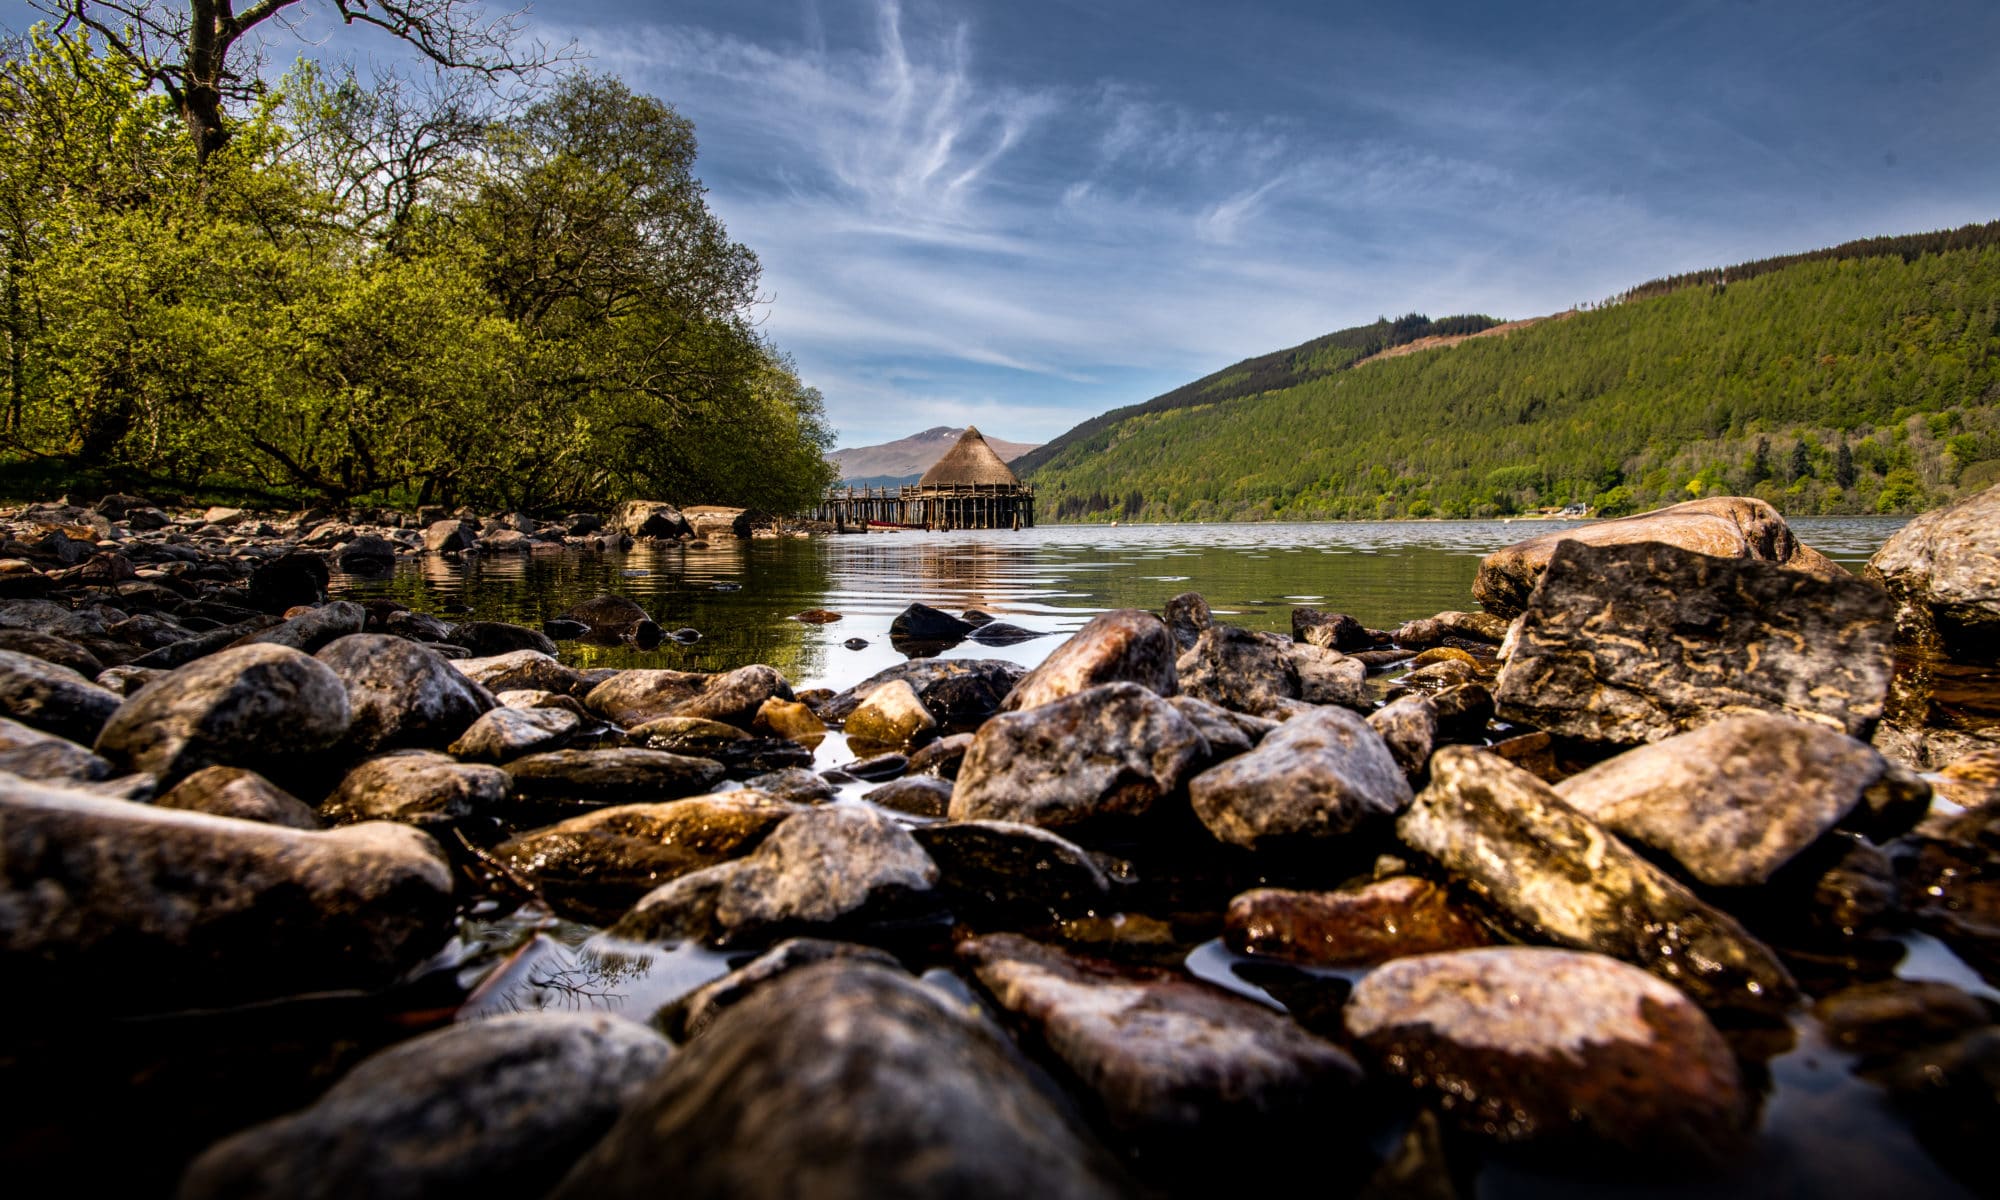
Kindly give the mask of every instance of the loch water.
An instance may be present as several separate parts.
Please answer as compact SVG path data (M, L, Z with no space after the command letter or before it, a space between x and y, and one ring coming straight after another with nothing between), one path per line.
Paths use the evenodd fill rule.
M1469 591L1481 556L1563 522L1447 522L1043 527L1015 532L895 533L652 546L592 556L563 551L490 558L404 560L389 579L335 578L335 590L349 599L394 598L418 610L535 625L594 595L610 591L636 600L668 631L693 630L700 637L647 650L564 642L562 658L576 666L723 670L759 661L775 666L799 687L844 688L905 658L888 637L892 618L914 601L953 612L976 608L1041 636L1009 645L959 644L944 656L1005 658L1033 665L1098 611L1126 607L1158 608L1175 593L1200 591L1221 621L1285 632L1295 604L1346 612L1379 629L1442 610L1474 608ZM1576 1173L1496 1158L1481 1165L1477 1196L1961 1196L1975 1193L1936 1163L1882 1092L1855 1076L1852 1056L1829 1044L1815 1021L1802 1013L1788 1029L1745 1036L1779 1043L1752 1054L1764 1076L1759 1132L1753 1153L1720 1173L1684 1178L1630 1178L1592 1168ZM600 931L534 910L488 905L469 911L449 959L469 996L457 1017L533 1008L596 1008L642 1016L743 959L693 947L669 950L612 941ZM1799 538L1855 570L1903 523L1903 518L1841 518L1792 521ZM1211 935L1182 948L1190 972L1277 1007L1271 964L1235 955ZM1907 978L1939 979L2000 1002L1997 993L1939 942L1912 934L1897 972ZM1335 995L1360 972L1281 970L1295 992L1303 977L1316 977ZM817 749L816 767L836 767L853 757L836 731ZM793 619L810 608L838 612L840 620L818 625ZM838 802L857 803L870 784L848 784ZM1378 1150L1391 1151L1396 1129L1384 1127Z

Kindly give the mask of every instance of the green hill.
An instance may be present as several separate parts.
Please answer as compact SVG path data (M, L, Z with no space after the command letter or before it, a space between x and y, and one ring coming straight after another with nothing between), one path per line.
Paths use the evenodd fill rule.
M1880 239L1644 283L1602 307L1432 349L1382 353L1417 338L1482 332L1495 323L1486 317L1380 322L1241 363L1153 400L1092 419L1014 465L1031 470L1045 520L1231 520L1503 515L1582 501L1610 514L1716 493L1758 494L1790 514L1918 511L2000 478L2000 222L1939 233Z

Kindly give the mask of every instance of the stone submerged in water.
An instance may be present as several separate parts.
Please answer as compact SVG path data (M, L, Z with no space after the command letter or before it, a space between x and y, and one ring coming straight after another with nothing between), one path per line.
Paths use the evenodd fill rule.
M348 735L351 721L348 693L339 675L324 664L297 651L275 645L253 645L220 651L152 682L124 700L97 738L97 752L121 768L150 773L169 783L208 765L281 766L336 745Z
M1556 784L1555 791L1570 805L1615 834L1668 853L1698 881L1714 886L1737 887L1760 884L1838 824L1857 818L1882 842L1913 827L1929 807L1929 788L1917 777L1887 762L1873 747L1825 727L1778 715L1757 713L1726 718L1674 737L1631 750Z
M628 641L645 648L658 645L663 636L661 628L641 606L627 598L611 595L600 595L575 606L557 619L581 624L588 630L587 637L600 642L613 643Z
M906 830L878 812L859 808L830 806L806 810L784 821L748 857L685 875L648 893L611 929L615 935L636 940L696 940L723 946L773 940L779 937L910 919L930 912L939 870Z
M0 779L0 952L15 1000L36 1003L61 993L71 1005L135 1013L248 1001L320 990L382 987L437 948L447 935L453 913L451 868L433 840L414 829L382 822L317 833L139 804Z
M1312 839L1339 838L1372 821L1387 821L1408 806L1413 796L1407 778L1380 735L1362 718L1340 707L1318 709L1291 719L1266 736L1256 748L1192 778L1188 789L1195 814L1219 841L1253 850Z
M1201 734L1169 703L1139 684L1126 682L1101 685L1039 706L995 717L980 728L960 767L949 813L954 820L995 819L1058 828L1109 818L1140 817L1179 786L1193 764L1206 754Z
M239 1133L213 1146L188 1168L179 1191L180 1200L241 1200L252 1197L322 1200L458 1195L528 1200L541 1196L612 1124L624 1107L668 1062L673 1050L656 1032L621 1018L599 1014L535 1013L503 1016L446 1027L379 1052L358 1065L308 1108Z
M1534 947L1495 947L1398 959L1368 974L1356 987L1345 1012L1346 1028L1380 1065L1438 1105L1460 1128L1494 1142L1531 1144L1548 1151L1610 1150L1672 1167L1726 1160L1744 1145L1748 1111L1733 1052L1705 1015L1680 992L1638 969L1601 955Z
M995 1002L1025 1025L1095 1101L1110 1127L1133 1144L1158 1172L1214 1169L1214 1147L1254 1133L1265 1154L1301 1167L1298 1148L1280 1133L1325 1125L1360 1078L1360 1069L1344 1050L1309 1034L1281 1013L1176 973L1117 967L1086 960L1012 934L995 934L960 943L958 954ZM1257 1164L1231 1163L1230 1171L1282 1166L1265 1158Z
M942 1200L947 1197L1035 1197L1039 1200L1115 1200L1129 1191L1117 1168L1031 1080L1014 1048L941 992L885 965L843 959L806 966L777 978L722 1014L677 1054L668 1068L551 1195L551 1200L639 1200L659 1195L664 1180L688 1200Z
M1569 805L1541 780L1484 751L1454 746L1440 749L1431 760L1431 782L1397 823L1402 840L1474 885L1484 898L1520 924L1532 939L1621 957L1681 987L1705 1007L1776 1013L1788 1010L1797 998L1796 984L1772 952L1727 915L1712 908Z
M1882 590L1845 574L1826 578L1755 559L1720 559L1656 543L1596 547L1573 541L1559 544L1532 597L1495 691L1501 718L1577 739L1628 744L1659 740L1700 724L1742 711L1775 711L1824 724L1865 741L1883 713L1891 672L1889 604Z
M1952 659L1977 662L2000 662L2000 484L1946 506L1917 516L1889 539L1870 560L1863 574L1886 589L1894 602L1898 641L1915 649L1941 653Z
M1576 542L1597 547L1660 542L1692 553L1728 559L1770 562L1801 573L1829 579L1845 573L1839 566L1798 541L1777 511L1764 501L1745 497L1716 497L1691 501L1647 513L1551 532L1494 552L1481 561L1472 593L1487 612L1506 619L1523 613L1542 574L1563 542Z
M1041 706L1105 684L1130 682L1164 698L1178 691L1175 663L1179 650L1165 622L1145 610L1125 609L1098 614L1017 683L1003 701L1003 711L1016 712Z
M781 822L803 810L798 806L749 791L700 796L665 803L617 805L514 836L494 849L495 857L562 911L599 923L614 920L652 890L680 876L732 860L750 852Z
M1450 901L1445 887L1413 876L1395 876L1356 888L1330 892L1304 892L1262 887L1239 895L1230 902L1225 919L1225 941L1238 952L1313 965L1332 966L1372 965L1399 957L1490 945L1495 938Z

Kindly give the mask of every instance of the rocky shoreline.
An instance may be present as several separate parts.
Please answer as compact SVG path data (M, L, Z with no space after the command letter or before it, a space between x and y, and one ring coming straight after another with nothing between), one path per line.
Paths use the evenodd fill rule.
M1857 578L1800 544L1768 505L1723 498L1547 535L1489 556L1474 591L1483 606L1373 631L1340 613L1294 609L1291 638L1219 624L1198 594L1098 616L1030 671L993 658L915 657L841 693L798 691L777 671L576 670L556 657L564 639L657 643L666 633L634 602L604 595L533 628L326 599L329 565L366 574L408 555L614 548L623 538L724 536L662 505L564 521L171 515L127 497L0 516L0 941L10 980L6 1094L39 1098L3 1142L20 1177L90 1178L187 1197L396 1195L715 1196L1184 1196L1308 1175L1339 1195L1469 1195L1490 1162L1697 1181L1751 1153L1775 1058L1809 1027L1845 1052L1946 1171L1979 1192L2000 1064L2000 1005L1974 990L1894 976L1910 934L1933 936L2000 987L2000 729L1959 720L1926 690L1935 671L1992 668L2000 629L2000 488L1913 522ZM636 955L681 946L716 963L656 1011L519 1012L549 939L495 950L480 939L509 914L594 932ZM1020 634L1002 623L911 606L896 645L917 653ZM1188 947L1217 939L1237 956L1237 991L1190 973ZM92 1162L107 1106L140 1122L120 1164ZM837 735L856 761L816 774L812 746Z

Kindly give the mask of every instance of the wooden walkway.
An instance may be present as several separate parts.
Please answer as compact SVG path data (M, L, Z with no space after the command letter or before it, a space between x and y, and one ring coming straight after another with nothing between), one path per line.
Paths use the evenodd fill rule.
M931 530L981 529L1017 529L1034 526L1033 487L1023 484L962 484L926 487L916 485L876 488L831 488L813 514L814 519L829 522L842 529L864 529L871 524Z

